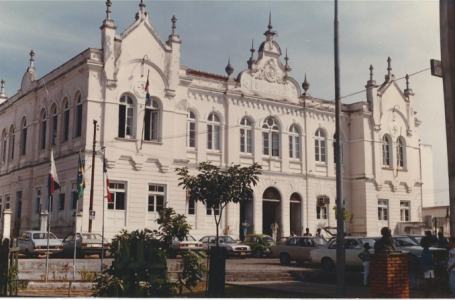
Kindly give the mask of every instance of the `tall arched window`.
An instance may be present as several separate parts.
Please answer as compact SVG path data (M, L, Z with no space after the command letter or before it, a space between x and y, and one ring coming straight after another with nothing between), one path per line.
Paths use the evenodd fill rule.
M297 126L294 125L290 127L289 138L289 154L290 158L299 159L301 158L300 149L301 149L300 140L300 133L297 127Z
M315 134L315 160L318 162L326 162L326 144L325 135L322 129L318 129Z
M80 137L82 134L82 121L83 109L83 105L80 93L77 98L76 106L76 110L75 137Z
M10 131L10 160L13 160L14 158L15 148L14 150L15 144L15 129L14 125L12 125Z
M63 126L62 141L64 142L68 141L69 137L70 112L69 101L66 97L63 102L64 102L63 122Z
M57 107L55 106L52 111L53 111L52 123L51 140L51 144L52 146L56 145L57 137L58 120Z
M214 150L220 150L221 138L220 130L221 126L220 125L220 121L219 117L215 114L211 113L208 118L208 123L207 127L208 131L207 136L208 137L207 142L207 149Z
M187 111L187 121L186 146L190 148L195 148L196 146L196 118L195 114L191 111Z
M334 134L333 137L333 144L334 160L335 165L336 163L336 134ZM341 160L342 166L344 163L344 158L343 141L341 136L340 140L341 154Z
M252 152L252 124L250 120L245 117L241 119L240 126L240 152L244 154L251 154Z
M150 107L145 109L145 127L144 140L151 141L159 141L159 119L160 111L158 103L154 100L152 98L151 103L151 105L146 107ZM131 119L131 121L133 120L135 119Z
M7 146L7 135L6 128L3 132L2 137L2 163L4 163L6 162Z
M280 153L279 149L280 145L279 135L280 131L279 125L277 123L272 117L265 119L262 126L263 146L263 155L270 155L273 157L279 157Z
M405 142L403 137L401 135L397 140L397 167L402 169L405 168Z
M40 133L41 135L40 144L40 148L41 150L46 148L46 140L47 122L47 115L45 110L44 109L42 113L41 124L41 129Z
M122 95L120 99L119 112L119 120L118 137L123 138L134 138L133 132L135 123L134 116L134 103L132 98L128 95Z
M391 160L391 140L388 136L384 135L382 141L383 162L383 166L386 167L392 167Z
M20 150L20 155L24 155L26 154L27 136L27 122L25 117L24 116L21 126L21 133Z

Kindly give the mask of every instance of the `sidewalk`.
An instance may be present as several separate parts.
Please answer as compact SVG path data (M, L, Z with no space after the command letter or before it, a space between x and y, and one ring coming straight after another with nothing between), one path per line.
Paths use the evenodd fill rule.
M323 284L310 282L292 281L269 281L265 282L227 282L226 284L234 286L243 286L289 292L300 293L310 295L316 298L338 298L337 293L337 286L334 284ZM369 287L355 286L346 286L346 298L370 298L370 291ZM454 298L452 294L442 293L432 293L429 298ZM423 291L418 291L410 290L410 298L423 298Z

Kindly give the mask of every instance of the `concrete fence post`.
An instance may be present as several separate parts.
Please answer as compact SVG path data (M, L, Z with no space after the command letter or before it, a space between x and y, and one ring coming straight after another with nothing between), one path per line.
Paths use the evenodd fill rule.
M47 221L49 216L49 212L46 210L41 210L40 215L40 231L47 231Z
M12 213L11 209L4 209L3 214L3 227L2 225L3 231L3 239L10 239L11 237L11 221Z

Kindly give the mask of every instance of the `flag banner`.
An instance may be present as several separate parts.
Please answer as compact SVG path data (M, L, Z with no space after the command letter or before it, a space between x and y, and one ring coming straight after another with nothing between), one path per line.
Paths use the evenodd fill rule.
M151 106L151 97L148 91L147 90L146 99L146 106Z
M50 169L48 177L48 194L49 196L54 194L55 190L60 189L59 181L56 170L55 163L54 164L53 150L51 150L50 159Z
M106 181L106 190L107 194L106 194L105 198L107 198L108 202L113 202L113 201L109 188L109 180L107 172L107 168L106 161L104 158L103 165L103 171L105 175Z
M80 199L83 195L83 194L85 187L85 173L80 154L79 155L78 168L77 181L77 185L78 199Z

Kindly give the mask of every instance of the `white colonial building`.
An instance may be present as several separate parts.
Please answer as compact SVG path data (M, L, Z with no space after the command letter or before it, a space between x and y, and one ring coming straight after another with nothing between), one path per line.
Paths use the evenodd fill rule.
M335 204L334 102L315 98L308 94L309 83L305 80L302 86L292 78L287 56L275 40L276 33L270 23L256 55L254 48L245 69L235 77L206 73L180 64L181 41L176 32L176 18L172 18L172 34L164 41L149 23L149 16L142 1L134 23L121 33L110 18L110 0L106 17L101 28L101 49L89 48L43 77L36 76L33 52L19 92L8 98L2 83L0 111L0 209L12 212L11 231L14 236L27 229L40 228L40 211L50 209L52 231L62 236L73 229L76 200L76 180L79 150L83 157L87 177L85 193L78 206L83 216L82 230L88 230L89 216L91 162L94 133L93 120L97 120L97 148L94 185L94 210L93 231L101 232L103 203L105 207L106 234L111 237L122 229L156 228L157 212L164 206L171 206L179 213L187 215L195 237L215 233L215 225L212 214L217 213L199 203L188 203L185 191L179 188L175 168L187 166L194 171L199 162L210 161L222 167L233 164L250 165L257 161L264 169L254 193L254 202L227 205L220 230L234 236L239 236L241 220L247 218L250 224L249 233L270 233L270 225L275 218L280 226L279 235L286 236L292 230L299 233L307 227L313 232L320 227L337 225L333 208ZM366 101L342 106L342 164L344 188L343 202L351 217L345 224L351 234L378 235L382 226L390 226L396 234L399 222L421 222L422 192L421 160L418 127L421 123L415 117L413 92L409 87L403 91L395 83L390 60L384 82L376 84L371 67L371 76L366 85ZM51 149L53 149L61 190L56 192L50 208L47 203L47 179ZM111 205L103 200L103 185L101 145L105 145L110 188L114 201ZM147 76L150 82L151 105L145 106ZM229 64L225 71L230 75L234 71Z

